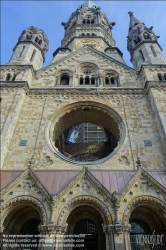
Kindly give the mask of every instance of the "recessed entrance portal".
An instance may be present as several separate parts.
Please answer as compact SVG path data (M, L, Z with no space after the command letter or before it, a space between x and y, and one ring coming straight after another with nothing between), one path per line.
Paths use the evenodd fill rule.
M90 250L98 250L98 231L96 225L90 220L84 219L80 221L76 224L76 225L74 229L74 235L86 234L85 235L85 237L75 238L75 240L79 242L79 238L81 243L83 243L84 247L79 248L81 249ZM74 247L73 250L77 250L78 248L79 247ZM81 241L82 239L84 241L82 242Z
M38 227L41 222L40 215L36 208L29 204L25 202L21 202L23 203L17 204L17 205L8 215L4 221L4 229L5 227L4 234L14 235L13 234L19 235L22 234L21 240L21 244L24 245L28 244L32 244L32 240L33 242L33 250L37 250L38 248L38 237L34 236L39 234L39 232ZM22 248L21 245L20 246L19 249L26 249L24 247ZM28 237L28 235L31 235L31 237ZM33 234L34 237L32 237ZM27 249L29 249L28 246ZM22 236L24 235L25 237Z
M105 250L106 248L105 235L103 231L102 225L104 222L98 210L91 206L87 206L83 205L74 209L70 214L67 220L68 227L67 234L72 235L74 235L85 234L84 243L84 247L80 246L80 249L79 247L75 247L71 250ZM84 238L80 237L80 241ZM77 242L81 244L83 243L81 242Z
M162 218L162 213L159 212L158 207L151 204L151 207L149 203L142 205L141 204L133 210L130 216L131 233L130 234L131 250L152 250L150 249L159 250L165 250L166 242L166 237L164 236L165 232L164 224Z

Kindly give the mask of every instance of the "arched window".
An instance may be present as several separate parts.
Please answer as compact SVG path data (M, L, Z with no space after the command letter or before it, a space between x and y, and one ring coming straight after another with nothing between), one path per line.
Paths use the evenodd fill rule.
M8 73L6 77L6 81L10 81L11 75Z
M164 74L164 79L166 82L166 74Z
M109 84L109 78L107 76L105 79L105 84Z
M17 75L15 73L12 79L12 81L15 81Z
M145 61L145 60L142 50L139 50L142 60Z
M158 77L159 81L162 81L163 79L161 74L158 74Z
M94 85L95 85L95 80L93 76L91 79L91 84Z
M91 24L94 24L94 19L92 19L91 22Z
M80 77L80 85L83 85L83 77Z
M105 76L105 85L107 85L112 86L110 85L115 86L119 86L119 79L117 74L115 73L107 73Z
M69 81L70 79L68 75L66 74L65 74L61 76L60 85L69 85Z
M25 46L23 46L21 51L19 55L19 57L21 57L25 48Z
M95 33L92 33L92 36L96 36Z
M89 85L89 76L86 76L85 79L85 85Z
M83 24L87 23L86 22L86 19L83 19Z
M114 77L111 77L111 84L115 84L115 80Z
M87 18L87 24L90 24L91 23L89 18L88 20Z
M157 57L157 55L155 51L153 46L151 45L150 47L154 57Z
M85 36L85 33L82 33L82 36Z
M34 58L36 53L36 50L33 50L32 57L31 55L30 61L33 61Z

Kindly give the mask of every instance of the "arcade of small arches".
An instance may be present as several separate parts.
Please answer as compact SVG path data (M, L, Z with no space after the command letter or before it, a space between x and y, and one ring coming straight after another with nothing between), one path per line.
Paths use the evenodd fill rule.
M43 228L45 228L45 232L49 232L51 227L51 234L59 232L59 234L75 235L80 234L91 234L91 237L86 237L85 241L88 249L98 250L113 249L109 248L108 239L109 235L116 237L117 231L118 230L126 236L125 240L127 240L126 249L127 250L131 249L127 245L130 245L130 238L127 238L128 234L133 235L140 234L142 235L147 234L152 235L154 231L159 235L166 234L165 227L166 219L160 211L162 205L158 199L150 197L145 200L140 197L137 203L134 202L132 206L128 205L124 211L128 210L128 221L124 223L122 218L122 224L116 227L113 220L109 221L107 212L98 207L98 204L93 206L90 202L78 202L74 207L72 202L69 206L67 216L65 216L65 231L63 225L59 224L54 224L57 220L54 216L54 220L50 224L49 220L42 222L41 213L37 208L34 202L28 203L19 202L15 205L11 206L10 210L7 210L4 221L1 227L1 233L6 234L23 234L36 235L44 232ZM58 217L63 210L62 209L58 215ZM89 247L93 244L93 248ZM123 217L125 217L125 211L124 213Z
M74 84L79 86L86 85L90 85L97 86L102 85L110 87L116 87L120 86L119 76L117 72L113 70L106 71L101 74L99 74L99 70L97 66L93 64L83 64L78 67L76 76L77 80L78 78L77 83ZM75 80L72 72L68 70L58 71L56 85L63 86L71 86L73 85L73 81Z

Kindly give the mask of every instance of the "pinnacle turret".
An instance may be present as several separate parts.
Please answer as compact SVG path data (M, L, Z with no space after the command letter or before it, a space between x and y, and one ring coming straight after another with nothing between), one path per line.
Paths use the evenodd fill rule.
M153 31L153 25L149 28L142 22L135 17L133 13L134 12L129 11L128 14L130 15L130 19L129 30L127 38L127 48L131 55L131 61L133 64L135 69L139 70L142 64L160 64L165 63L165 61L161 53L162 49L157 40L159 37L158 35L157 37Z
M157 40L159 37L158 35L157 37L153 31L153 26L152 26L149 28L142 22L135 17L133 13L134 12L129 11L128 14L130 15L130 19L129 30L128 35L127 48L132 55L134 49L140 44L144 41L147 42L157 42Z

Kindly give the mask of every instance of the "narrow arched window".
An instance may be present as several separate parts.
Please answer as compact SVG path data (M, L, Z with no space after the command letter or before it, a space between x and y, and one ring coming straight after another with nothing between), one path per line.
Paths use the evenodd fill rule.
M162 75L160 74L158 74L158 77L159 81L162 81Z
M83 85L83 77L80 77L80 85Z
M30 61L33 61L34 58L36 53L36 50L34 50L31 57Z
M157 57L157 55L155 51L153 46L151 45L150 47L154 57Z
M94 24L94 19L92 19L91 22L91 24Z
M164 79L166 82L166 74L164 74Z
M142 50L139 50L142 60L145 61L145 60Z
M25 46L23 46L21 51L19 57L21 57L25 48Z
M60 85L69 85L69 81L70 79L68 75L63 75L61 76Z
M85 79L85 84L88 85L89 85L89 76L86 76Z
M12 81L15 81L17 75L15 73L12 79Z
M91 79L91 84L94 85L95 85L95 80L93 76Z
M90 24L90 19L87 19L87 24Z
M83 24L87 23L86 22L85 18L84 20L83 18Z
M115 84L115 80L114 77L111 77L111 84Z
M9 74L7 74L6 81L10 81L10 79L11 75Z
M105 79L105 84L109 84L109 78L107 76Z

